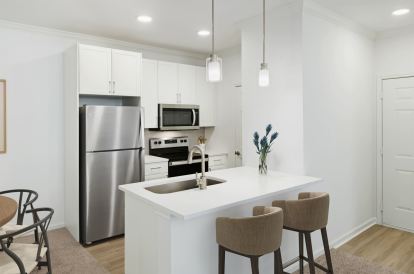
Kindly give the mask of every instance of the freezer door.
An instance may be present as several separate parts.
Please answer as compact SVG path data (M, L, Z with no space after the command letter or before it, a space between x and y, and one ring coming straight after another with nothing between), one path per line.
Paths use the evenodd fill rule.
M144 140L143 136L144 132L142 109L138 107L108 106L85 106L81 108L81 130L86 152L101 151L139 148L144 147Z
M86 166L81 181L81 243L87 243L123 234L124 232L124 193L117 189L119 185L139 182L144 180L144 149L137 149L135 150L128 150L107 152L87 153L85 159Z

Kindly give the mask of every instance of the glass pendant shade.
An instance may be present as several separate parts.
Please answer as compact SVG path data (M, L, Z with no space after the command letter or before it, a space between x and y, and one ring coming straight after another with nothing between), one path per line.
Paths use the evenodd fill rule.
M208 82L220 82L222 79L222 59L220 58L216 55L212 55L206 59L206 78Z
M269 76L269 72L268 67L266 63L262 63L261 66L259 73L259 79L258 83L260 87L265 87L269 86L269 81L270 83Z

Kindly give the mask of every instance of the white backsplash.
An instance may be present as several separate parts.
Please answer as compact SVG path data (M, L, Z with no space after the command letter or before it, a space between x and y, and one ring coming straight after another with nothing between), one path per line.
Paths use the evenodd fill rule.
M190 144L190 148L194 145L198 144L198 140L199 136L205 136L205 129L203 128L198 130L180 131L157 131L145 130L145 138L146 150L146 154L149 154L149 139L154 138L165 138L188 136Z

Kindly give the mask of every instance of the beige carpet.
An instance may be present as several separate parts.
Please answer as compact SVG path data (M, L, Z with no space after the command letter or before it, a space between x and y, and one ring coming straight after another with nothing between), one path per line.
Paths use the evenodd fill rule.
M66 229L60 229L47 232L48 233L51 250L52 272L55 274L109 274L109 272L102 268L94 258L72 237ZM42 266L42 269L31 272L31 274L42 274L47 273L47 268ZM33 240L33 236L29 236L17 240L20 241L29 242Z
M333 249L331 252L332 259L334 271L335 274L403 274L402 272L394 271L390 269L374 264L363 258L354 256L350 254ZM320 264L326 267L326 261L324 256L320 256L316 261ZM305 266L305 271L304 273L308 274L309 270L308 266ZM317 269L316 273L321 274L326 273ZM295 274L299 274L298 270Z

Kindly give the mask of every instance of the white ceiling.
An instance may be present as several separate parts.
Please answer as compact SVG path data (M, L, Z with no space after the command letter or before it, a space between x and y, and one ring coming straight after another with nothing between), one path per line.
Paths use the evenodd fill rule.
M211 21L211 0L0 0L0 19L8 20L28 24L107 37L131 42L146 43L197 52L208 52L211 47L211 39L198 37L196 32L201 29L210 29ZM218 50L237 46L240 42L240 33L237 23L250 17L260 14L262 1L258 0L216 0L216 44ZM141 24L136 21L136 17L141 14L153 16L153 22L149 24ZM292 0L268 0L269 8Z
M211 15L211 0L206 0L0 0L0 19L57 29L100 36L138 43L143 43L196 52L205 53L209 51L211 46L210 37L202 38L197 36L197 31L201 29L210 29ZM374 31L379 32L414 24L414 0L313 0L324 6ZM238 45L240 41L240 34L238 22L261 13L261 0L216 0L216 48L220 50ZM412 9L412 13L402 17L395 17L391 15L392 10L403 7ZM141 14L146 14L153 17L153 22L149 24L141 24L136 21L136 17ZM269 9L293 0L267 0Z
M367 28L372 31L379 32L388 31L394 29L405 27L409 25L414 25L414 0L313 0L316 2L348 18ZM411 13L400 17L393 16L392 12L397 9L401 9L402 8L407 8L411 9Z

